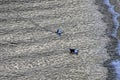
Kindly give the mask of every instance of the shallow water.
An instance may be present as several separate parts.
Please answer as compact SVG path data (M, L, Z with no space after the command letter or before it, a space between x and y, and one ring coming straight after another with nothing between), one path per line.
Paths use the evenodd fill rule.
M120 56L120 41L117 37L117 32L120 25L119 21L118 20L118 16L119 18L120 14L114 10L114 8L115 6L111 4L109 0L104 0L104 4L108 6L108 13L109 11L111 15L112 13L112 19L114 28L111 34L111 36L117 40L117 47L115 49L115 54L118 56ZM116 74L115 78L116 80L120 80L120 60L118 59L114 60L111 60L113 61L109 64L112 66L113 66L114 70L113 74Z
M117 38L117 31L119 27L119 21L117 19L120 15L119 13L114 10L114 8L115 6L111 4L110 4L109 0L104 0L104 4L108 6L108 10L112 15L112 19L114 24L112 25L114 25L114 29L111 35L112 37Z
M120 80L120 60L115 60L111 62L111 65L114 66L115 70L115 72L117 75L116 76L116 80Z

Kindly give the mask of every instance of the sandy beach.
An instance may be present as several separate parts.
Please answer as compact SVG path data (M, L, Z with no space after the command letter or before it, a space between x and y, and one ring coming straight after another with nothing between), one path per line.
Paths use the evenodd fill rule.
M96 0L62 0L24 0L18 1L20 0L0 0L0 80L106 80L107 76L107 68L103 66L104 62L109 59L109 55L107 52L106 46L110 40L107 35L106 30L108 28L106 23L101 19L104 18L103 14L99 10L99 5L96 5ZM73 55L69 54L68 48L79 48L79 55ZM63 30L64 32L60 38L55 32L59 28Z

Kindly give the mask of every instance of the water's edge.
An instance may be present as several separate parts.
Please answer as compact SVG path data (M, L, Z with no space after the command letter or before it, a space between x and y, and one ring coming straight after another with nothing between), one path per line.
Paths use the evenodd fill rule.
M109 53L110 59L105 62L104 64L105 68L106 66L108 70L108 76L106 80L120 80L120 41L118 37L118 30L120 25L118 19L119 16L120 18L120 13L116 12L114 8L115 8L115 5L111 4L110 1L111 0L103 0L99 1L101 0L96 0L96 4L99 5L99 10L104 16L104 18L102 19L106 24L107 22L108 30L106 30L107 35L110 37L111 41L108 43L107 48L107 52Z

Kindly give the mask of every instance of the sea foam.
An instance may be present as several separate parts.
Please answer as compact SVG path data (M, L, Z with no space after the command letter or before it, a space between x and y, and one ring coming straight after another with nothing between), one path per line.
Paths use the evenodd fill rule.
M109 0L104 0L104 4L108 7L108 11L111 15L112 13L113 28L114 26L113 32L111 34L112 37L116 39L117 39L117 47L115 49L115 54L118 56L120 56L120 41L117 37L117 32L120 25L119 24L118 18L120 15L118 12L116 12L114 8L115 6L111 4ZM120 59L114 59L116 60L112 60L111 64L110 62L111 66L113 66L114 70L113 74L116 74L115 78L116 77L115 79L118 80L120 80ZM114 54L114 53L113 52L113 54Z

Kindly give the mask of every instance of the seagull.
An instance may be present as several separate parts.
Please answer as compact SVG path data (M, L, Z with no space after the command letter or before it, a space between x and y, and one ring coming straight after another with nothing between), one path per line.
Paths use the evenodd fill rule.
M79 51L78 49L73 49L69 48L71 54L75 54L78 55Z
M62 36L60 35L64 32L60 29L57 29L56 33L58 34L56 35Z

